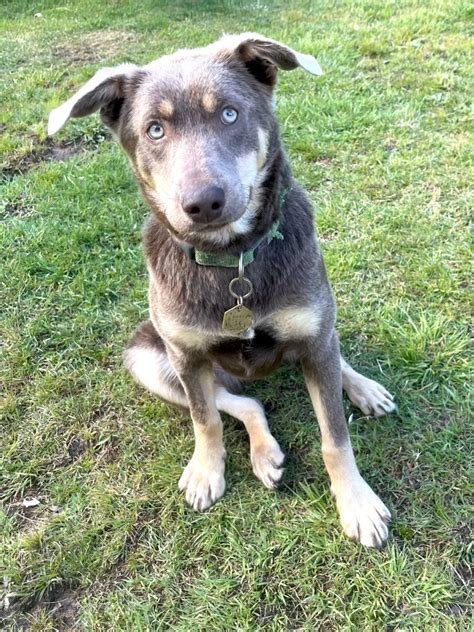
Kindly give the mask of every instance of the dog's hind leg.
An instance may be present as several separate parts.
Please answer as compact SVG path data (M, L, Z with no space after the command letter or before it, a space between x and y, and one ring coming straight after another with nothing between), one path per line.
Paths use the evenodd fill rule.
M124 352L124 364L136 380L148 390L167 402L188 409L187 399L183 388L175 371L169 361L164 343L154 327L151 321L145 321L136 331Z
M231 393L229 389L234 390L238 383L232 376L226 374L221 370L216 373L215 397L218 410L236 418L243 422L250 438L251 460L254 473L266 487L274 488L280 480L283 473L282 465L285 458L277 442L270 432L263 408L257 400ZM167 402L187 409L189 408L186 395L177 375L168 358L165 346L161 338L150 321L147 321L140 326L124 352L124 363L135 379L148 390Z
M356 406L366 415L371 415L379 417L394 411L396 407L393 396L381 385L377 382L362 375L354 370L341 356L342 385L352 403Z

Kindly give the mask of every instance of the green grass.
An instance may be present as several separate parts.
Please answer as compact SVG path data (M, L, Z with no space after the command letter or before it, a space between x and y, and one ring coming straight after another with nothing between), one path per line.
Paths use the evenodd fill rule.
M3 165L0 264L3 406L0 495L2 499L0 575L4 576L4 626L11 630L365 630L468 630L470 621L469 566L472 431L468 393L473 368L468 349L470 264L469 205L472 200L472 138L469 115L473 71L470 3L463 0L338 1L126 2L15 0L1 5L1 149ZM267 405L271 427L289 458L282 490L268 493L251 474L247 436L236 420L225 419L228 493L211 511L199 515L186 507L176 483L192 449L191 421L134 385L120 364L126 338L147 313L145 269L139 236L146 213L126 160L94 117L70 122L52 146L46 139L46 115L101 66L127 61L143 62L180 47L205 44L225 32L256 30L317 56L327 74L319 80L300 72L281 74L278 107L283 136L297 175L315 202L318 230L339 307L339 330L345 355L357 367L395 392L400 412L383 420L364 419L347 404L352 438L362 472L395 514L390 542L383 552L365 550L342 536L319 451L317 425L299 372L285 369L250 389ZM54 160L59 148L72 155L68 161ZM21 503L32 496L41 502L26 510Z

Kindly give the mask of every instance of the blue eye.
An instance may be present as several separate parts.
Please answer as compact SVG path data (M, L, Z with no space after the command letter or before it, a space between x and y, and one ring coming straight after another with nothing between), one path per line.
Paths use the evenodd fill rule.
M238 112L233 108L229 107L225 107L222 111L221 116L221 120L223 124L229 125L234 124L238 117Z
M159 123L155 122L151 124L147 130L147 134L150 139L153 140L159 140L163 138L164 134L164 130L163 126Z

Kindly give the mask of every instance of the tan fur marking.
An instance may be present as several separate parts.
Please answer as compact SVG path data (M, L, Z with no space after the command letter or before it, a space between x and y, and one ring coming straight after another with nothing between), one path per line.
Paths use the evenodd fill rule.
M155 184L151 175L146 172L143 162L138 152L136 158L136 163L134 169L136 175L138 179L142 181L149 187L153 189Z
M168 100L164 100L159 103L158 107L158 111L160 115L164 117L169 118L173 115L174 109L173 104Z
M177 321L166 317L160 317L157 326L157 328L164 337L172 344L190 349L202 350L206 350L209 344L209 337L205 331L184 326Z
M239 176L242 186L247 188L254 185L254 182L258 172L257 165L257 153L254 149L248 152L248 153L237 156L236 161L237 172Z
M212 113L216 110L217 102L215 96L211 93L205 93L202 98L202 104L204 108L207 112Z
M148 187L153 188L154 188L154 182L151 176L147 175L146 173L142 171L138 171L138 176Z
M195 447L194 452L179 481L179 489L185 493L187 503L197 510L201 511L206 509L222 496L225 490L224 470L225 470L222 421L215 403L215 390L214 377L211 369L203 369L198 371L195 377L199 383L199 389L194 388L194 395L190 397L189 391L187 391L195 438ZM205 401L204 409L200 410L202 404L191 401L197 397L198 402L202 396ZM205 416L201 420L201 415Z
M307 307L289 307L278 311L272 315L270 321L276 331L278 338L283 340L295 338L296 339L315 335L318 331L322 317L320 310L317 307L309 306Z
M258 128L258 135L259 145L257 155L257 169L260 171L265 164L268 153L269 137L269 133L261 128Z

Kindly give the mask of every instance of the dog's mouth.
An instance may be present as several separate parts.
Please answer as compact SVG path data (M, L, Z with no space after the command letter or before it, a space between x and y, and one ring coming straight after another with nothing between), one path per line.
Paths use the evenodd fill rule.
M239 212L231 211L226 211L223 217L217 218L213 221L206 224L199 225L195 224L191 229L194 234L205 235L211 233L227 228L232 227L232 225L239 220L247 213L252 197L252 187L249 188L247 199L245 204Z
M240 217L228 219L224 219L205 225L201 227L193 227L193 232L201 234L204 234L219 230L229 226L240 218Z

